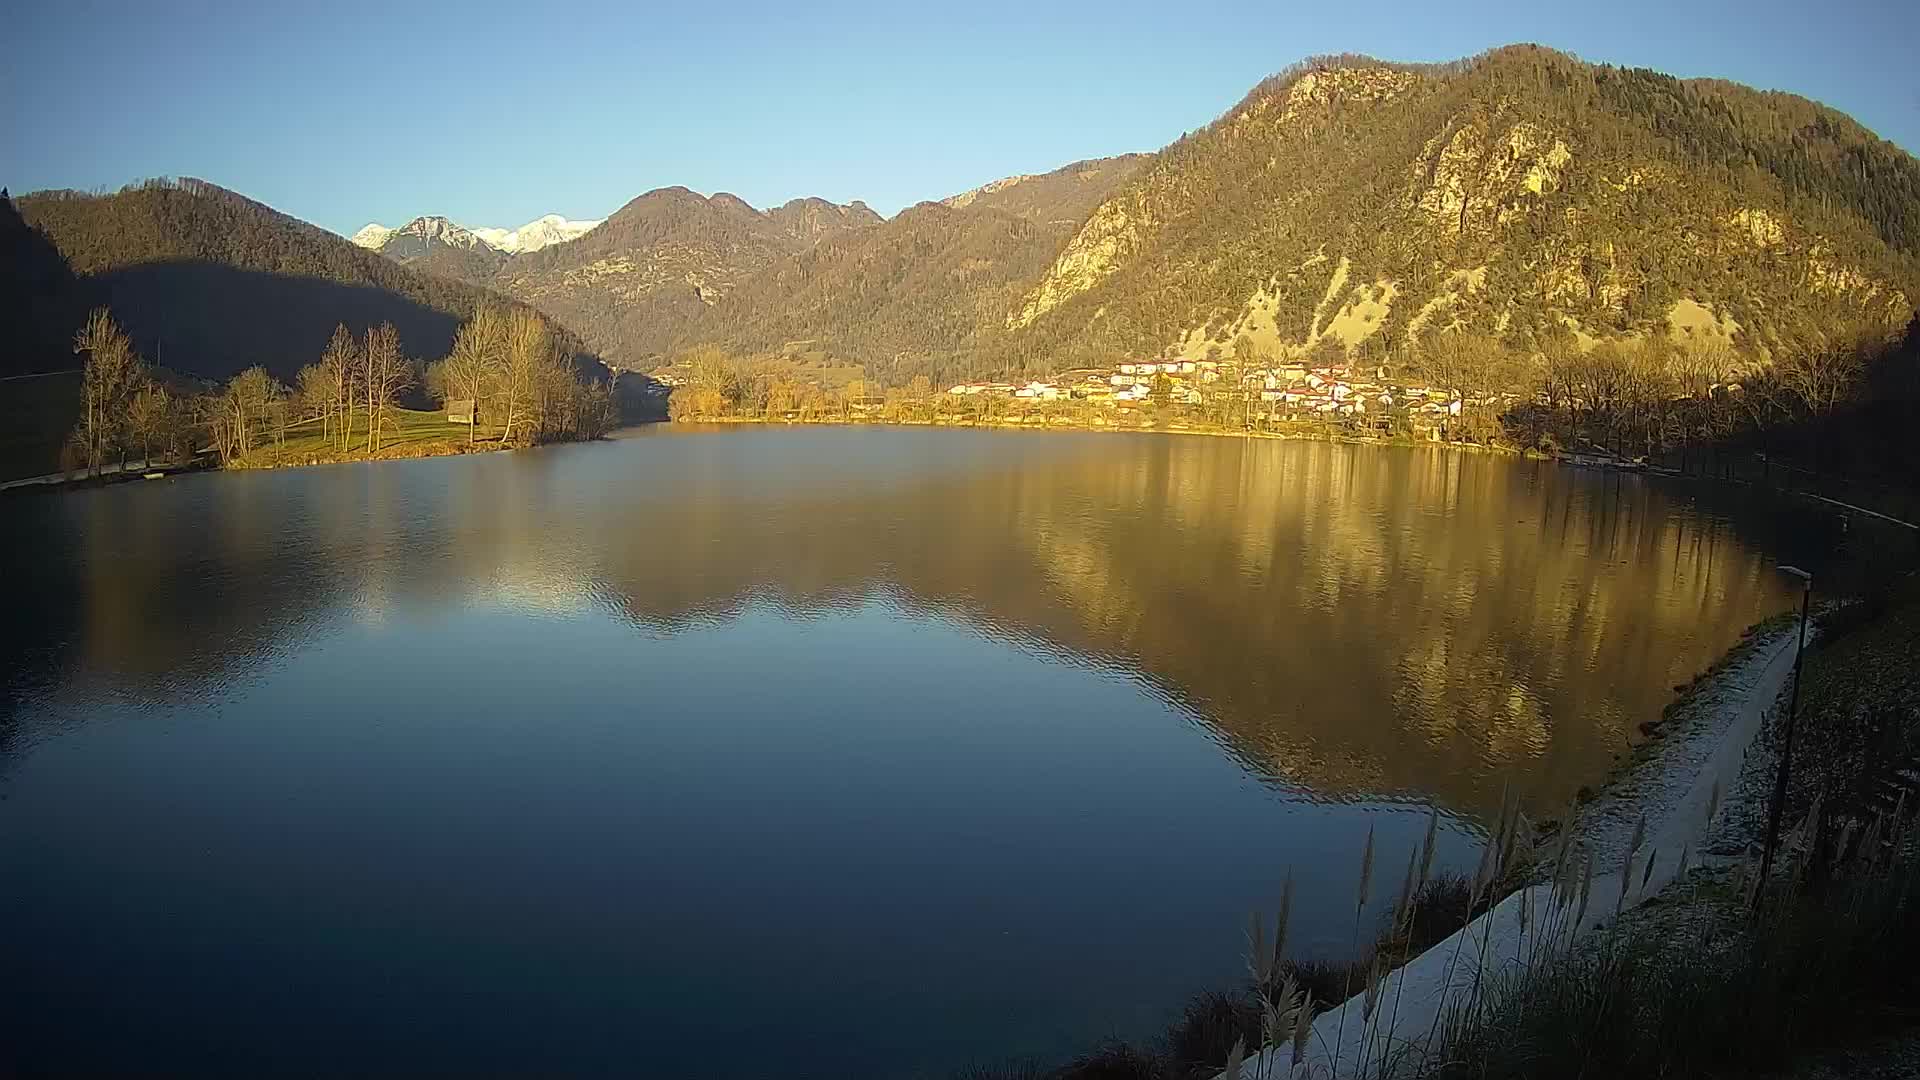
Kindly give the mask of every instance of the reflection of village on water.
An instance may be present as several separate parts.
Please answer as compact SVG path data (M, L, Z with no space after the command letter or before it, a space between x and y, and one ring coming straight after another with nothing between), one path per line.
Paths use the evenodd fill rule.
M1466 813L1494 804L1509 780L1529 798L1556 804L1599 775L1682 683L1783 602L1767 556L1739 539L1732 520L1655 483L1445 451L1201 438L837 429L712 436L663 435L527 455L195 480L174 492L116 491L78 503L57 524L75 555L42 577L46 641L69 641L68 671L136 695L187 695L297 644L332 618L373 618L400 601L476 605L585 618L609 611L666 634L764 602L798 613L839 612L876 600L1029 639L1135 674L1191 708L1252 770L1332 796L1429 792ZM996 708L1019 707L972 687ZM123 557L136 536L144 557Z

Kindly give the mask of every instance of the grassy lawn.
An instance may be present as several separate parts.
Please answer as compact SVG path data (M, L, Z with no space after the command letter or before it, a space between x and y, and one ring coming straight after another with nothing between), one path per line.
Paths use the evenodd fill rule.
M262 467L379 458L405 458L464 452L470 439L467 425L447 422L443 411L394 409L387 414L378 454L368 452L366 416L357 414L346 440L347 449L343 452L341 434L337 431L323 437L318 420L290 427L283 445L270 440L250 452L242 467ZM497 425L478 424L473 430L475 450L494 449L501 431Z

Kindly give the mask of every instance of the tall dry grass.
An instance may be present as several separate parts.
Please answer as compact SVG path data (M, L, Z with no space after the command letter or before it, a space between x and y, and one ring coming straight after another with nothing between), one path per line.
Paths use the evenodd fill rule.
M1535 862L1531 826L1515 798L1505 794L1472 878L1435 870L1439 812L1432 811L1420 843L1410 849L1384 924L1363 936L1366 909L1374 897L1376 869L1384 860L1371 827L1358 853L1349 957L1338 960L1293 956L1288 951L1295 884L1291 871L1284 880L1272 915L1253 911L1247 921L1247 982L1241 989L1197 995L1161 1038L1142 1044L1109 1043L1054 1069L1040 1069L1028 1063L972 1069L960 1075L973 1080L1208 1080L1245 1062L1243 1080L1289 1080L1299 1074L1314 1035L1312 1020L1320 1013L1357 996L1364 1033L1358 1060L1341 1060L1346 1018L1344 1012L1333 1039L1323 1047L1339 1076L1379 1070L1396 1053L1387 1037L1397 1022L1402 994L1386 989L1391 972L1412 957L1450 937L1531 876ZM1485 964L1485 956L1460 956L1456 945L1455 962Z
M1696 870L1687 923L1629 919L1525 973L1493 979L1481 1001L1455 1009L1445 1021L1446 1059L1426 1072L1436 1080L1517 1080L1524 1077L1737 1076L1776 1068L1802 1048L1832 1043L1897 1011L1910 1024L1912 995L1920 989L1920 847L1913 834L1913 812L1905 807L1861 825L1815 810L1788 835L1784 870L1768 883L1722 882ZM1751 918L1752 888L1762 891L1759 917Z

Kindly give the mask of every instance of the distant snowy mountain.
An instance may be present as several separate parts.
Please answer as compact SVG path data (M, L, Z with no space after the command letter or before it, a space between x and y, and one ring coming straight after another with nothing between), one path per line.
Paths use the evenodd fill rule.
M442 216L421 216L396 229L376 223L369 223L350 238L355 245L403 259L418 258L439 245L473 251L483 248L506 254L523 254L580 237L600 224L601 220L571 220L556 214L548 214L512 230L495 227L468 228Z
M432 273L476 284L486 283L511 256L508 252L498 249L471 230L443 216L421 216L396 229L372 222L350 238L353 243L401 264Z
M350 239L352 243L363 248L377 251L382 248L395 230L377 223L369 223L354 234Z
M551 245L576 239L599 225L603 219L587 220L569 220L557 214L547 214L514 230L489 227L472 230L478 237L499 250L514 254L532 252Z
M390 234L381 245L381 252L403 259L422 257L438 245L466 251L492 248L472 231L442 216L422 216L414 219Z

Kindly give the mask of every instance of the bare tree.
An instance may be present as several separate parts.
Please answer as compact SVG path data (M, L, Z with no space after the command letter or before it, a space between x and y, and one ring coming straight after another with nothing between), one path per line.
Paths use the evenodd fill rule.
M338 324L319 362L301 370L298 376L299 395L305 409L318 415L322 424L322 439L331 438L336 422L340 426L343 451L351 424L354 370L357 365L358 347L351 333L344 324Z
M669 416L676 420L702 419L725 415L739 404L745 396L743 382L731 357L717 347L704 346L695 349L684 358L690 372L687 381L673 392L669 401Z
M233 377L213 407L210 424L214 431L216 445L224 464L243 459L256 445L283 394L282 388L262 367L254 366Z
M297 374L292 397L295 410L303 417L297 423L306 423L318 419L322 440L327 439L331 435L332 402L332 388L322 363L315 363L301 368Z
M516 307L509 312L506 322L505 339L501 362L494 379L501 401L500 411L503 418L502 444L510 441L516 421L526 419L522 414L533 398L543 366L549 363L553 354L551 337L544 320L530 310Z
M361 354L362 368L362 386L369 422L367 449L369 453L379 453L388 413L400 392L412 385L411 370L400 350L397 332L390 322L368 329Z
M1492 434L1496 417L1486 410L1504 392L1519 386L1521 374L1515 356L1496 340L1467 332L1435 331L1419 341L1416 363L1425 378L1457 400L1462 427L1483 436Z
M96 476L109 451L117 444L124 446L127 404L145 378L144 365L129 338L112 318L108 308L102 307L94 309L73 342L75 351L86 355L83 378L83 408L74 434L88 470Z
M488 396L488 388L494 374L504 366L507 343L507 320L504 310L492 305L482 305L458 331L452 350L446 358L435 365L429 379L442 395L442 403L454 400L467 400L473 403L469 418L469 446L475 442L475 427L482 400Z
M153 462L153 446L157 441L164 447L176 441L171 430L174 421L175 407L167 388L148 380L133 395L127 411L128 432L132 440L139 444L143 463L150 468Z
M1781 386L1798 399L1810 414L1817 418L1824 417L1845 400L1864 375L1866 350L1851 342L1837 342L1787 352L1775 360L1775 376Z

